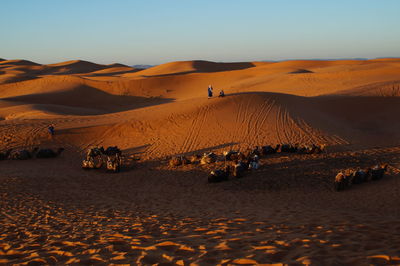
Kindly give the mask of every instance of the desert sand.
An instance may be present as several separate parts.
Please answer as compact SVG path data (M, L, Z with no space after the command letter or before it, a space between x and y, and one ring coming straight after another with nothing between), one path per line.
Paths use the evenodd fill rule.
M66 151L54 159L8 160L0 161L0 263L8 265L74 264L213 265L295 264L332 265L400 264L400 205L400 118L400 59L352 60L306 60L275 62L218 63L205 61L172 62L145 69L138 69L117 63L106 65L77 60L45 65L25 60L0 60L0 150L65 147ZM327 153L307 155L278 153L261 159L261 169L246 173L246 177L216 184L207 183L207 174L222 163L168 167L170 156L200 154L211 151L220 154L224 151L278 143L327 144ZM124 152L124 166L122 172L113 175L102 170L85 171L80 168L85 149L97 145L107 146L118 145ZM332 183L337 172L345 168L368 167L378 163L389 163L388 173L383 180L365 183L340 192L333 191ZM207 88L210 83L216 96L222 88L227 97L207 99ZM49 139L46 127L55 124L56 135Z

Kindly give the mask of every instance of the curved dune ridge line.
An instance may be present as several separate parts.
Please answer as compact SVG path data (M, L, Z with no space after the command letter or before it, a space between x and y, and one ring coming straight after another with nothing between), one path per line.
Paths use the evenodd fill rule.
M374 83L358 87L337 92L335 94L339 95L343 95L366 96L374 96L391 97L395 97L400 96L400 80L393 80L395 81L391 81Z
M238 70L254 67L256 63L249 62L229 63L218 63L207 61L199 60L194 61L185 61L173 62L160 65L149 68L141 71L139 75L144 76L158 76L175 75L192 73L215 72L225 71Z
M93 72L93 75L110 74L119 74L130 73L138 70L134 68L121 64L116 63L108 65L97 64L81 60L74 60L53 64L43 65L25 60L5 60L0 62L0 84L17 82L41 77L47 75L66 75L77 74L88 75Z
M15 59L17 60L10 60L0 59L0 64L3 65L10 65L15 66L19 65L30 66L36 66L40 65L40 64L27 60Z

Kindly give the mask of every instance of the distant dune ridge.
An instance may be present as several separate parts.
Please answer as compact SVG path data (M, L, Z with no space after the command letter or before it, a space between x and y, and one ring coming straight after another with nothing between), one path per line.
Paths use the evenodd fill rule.
M1 97L0 114L2 119L31 118L60 118L67 115L77 123L94 119L93 126L85 131L91 136L94 130L101 141L122 145L126 148L150 144L153 146L148 155L154 157L183 152L189 152L227 143L235 143L235 146L285 142L291 143L308 142L325 142L331 145L340 145L346 143L370 144L384 141L397 142L396 132L400 129L400 122L392 115L399 112L398 98L390 98L399 95L399 82L400 59L377 59L373 60L301 60L273 62L218 63L200 60L172 62L140 70L121 64L102 65L80 60L73 60L54 64L42 65L25 60L5 60L0 62L0 89ZM224 99L206 99L206 89L210 83L214 88L214 95L222 88L228 96ZM76 143L72 136L67 140ZM369 96L362 99L355 96ZM96 129L97 125L101 125L101 129ZM73 131L77 128L71 124ZM110 117L116 113L120 115Z

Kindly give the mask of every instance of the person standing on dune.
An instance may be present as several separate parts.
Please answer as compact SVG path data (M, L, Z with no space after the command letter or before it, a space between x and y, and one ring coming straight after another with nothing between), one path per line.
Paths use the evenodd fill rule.
M48 130L50 138L54 138L53 137L55 133L55 129L53 125L49 125Z
M213 89L211 85L209 85L208 88L208 98L212 98L213 94Z

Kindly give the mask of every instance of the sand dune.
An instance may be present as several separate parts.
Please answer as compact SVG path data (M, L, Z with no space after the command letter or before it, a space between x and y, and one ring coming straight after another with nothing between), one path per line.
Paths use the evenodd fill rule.
M196 61L187 61L173 62L160 65L149 68L142 71L138 73L140 76L144 76L148 77L153 76L158 76L179 75L191 73L200 73L215 72L226 71L239 70L254 67L256 64L248 62L236 63L218 63L207 61L198 60Z
M0 84L11 83L33 79L49 75L69 75L73 74L90 75L119 74L130 73L138 70L122 64L101 65L81 60L75 60L54 64L43 65L25 60L8 60L0 62Z
M358 87L351 89L340 91L334 94L343 95L366 96L372 96L391 97L395 97L400 96L400 83L399 79L394 81L382 82L374 83L363 86Z
M119 64L112 64L114 65L110 65L108 68L95 71L89 73L88 75L103 76L115 75L119 75L129 73L140 71L142 69L137 69Z
M96 71L106 68L106 66L97 64L91 62L80 60L71 60L73 61L68 61L60 63L46 65L48 69L48 71L52 73L53 74L69 74L84 73Z
M278 62L219 63L205 61L186 61L169 63L142 70L119 64L102 65L79 60L43 65L24 60L0 60L0 150L65 147L66 151L59 158L1 161L0 188L0 264L114 264L213 265L296 264L335 265L400 264L398 245L400 146L398 135L400 131L399 59L378 59L374 60L301 60ZM168 158L175 155L189 155L212 151L220 154L224 151L277 143L328 144L327 153L307 155L278 153L262 159L260 169L247 173L244 178L216 184L206 183L208 172L225 164L221 156L215 164L202 166L197 164L172 168L168 166ZM84 171L79 167L85 149L95 145L117 145L124 150L124 170L118 174L108 174L104 170ZM346 168L368 167L381 162L389 163L387 176L382 180L359 185L339 193L332 191L332 180L337 172ZM213 85L215 95L223 88L227 97L208 99L206 94L209 83ZM49 124L55 124L56 134L51 139L46 131Z
M20 65L31 66L39 66L40 64L27 60L22 60L18 59L14 60L6 60L2 59L0 64L3 66L7 65L16 66Z
M395 115L398 111L398 99L378 96L390 96L398 82L392 79L400 66L399 60L341 61L289 61L273 63L216 63L205 61L189 61L169 63L133 73L112 77L116 72L133 71L129 67L113 64L107 66L76 60L50 65L56 68L72 68L74 73L84 70L88 73L80 75L47 75L31 80L0 85L2 101L24 107L21 116L16 113L21 107L1 109L2 117L29 117L26 105L31 107L35 118L40 113L88 116L109 114L124 111L98 132L108 135L99 137L101 141L118 144L128 148L135 146L152 145L148 157L160 157L171 154L192 152L231 143L235 147L283 142L296 143L324 142L331 145L353 144L362 145L372 145L385 142L396 143L396 133L399 128ZM206 99L204 96L208 83L213 83L216 93L222 87L229 96L223 99ZM94 80L91 75L100 74L102 79ZM328 95L324 97L299 97L295 96ZM146 125L136 130L137 123ZM359 86L374 78L374 82ZM359 95L369 96L365 98L354 98ZM345 79L345 75L351 75L351 79ZM99 131L95 126L90 131ZM130 134L137 140L132 142ZM103 69L90 72L99 67ZM295 92L292 96L286 92ZM388 79L392 81L375 81ZM101 116L95 119L101 121Z

